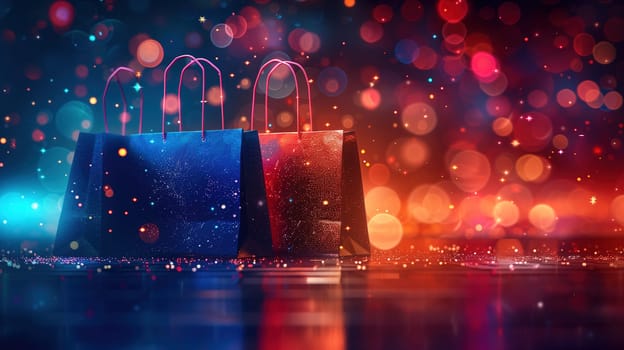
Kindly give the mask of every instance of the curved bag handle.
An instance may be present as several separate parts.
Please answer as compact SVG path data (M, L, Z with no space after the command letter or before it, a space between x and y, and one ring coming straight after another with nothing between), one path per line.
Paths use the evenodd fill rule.
M202 81L205 81L205 71L203 65L199 64L194 56L187 54L181 54L183 55L176 56L166 67L163 74L163 85L162 110L162 121L161 125L162 131L162 136L164 141L166 140L165 121L166 120L165 111L166 96L167 88L166 90L167 75L172 66L178 61L184 58L189 58L192 60L191 63L196 63L200 68L202 72ZM204 133L204 110L202 107L202 136ZM179 131L182 131L182 126L180 121L179 126ZM205 91L202 89L202 99L203 101ZM179 90L178 92L178 98L179 96Z
M105 130L106 134L109 132L108 119L106 108L106 98L110 84L113 78L115 78L121 94L123 109L123 115L127 115L127 111L128 107L127 100L120 81L119 80L118 75L121 71L132 73L136 79L138 84L138 77L136 71L128 67L122 66L115 69L109 76L105 85L102 97L103 115ZM144 98L143 89L139 87L140 108L139 117L139 123L138 134L142 134L143 110ZM126 131L126 126L127 122L122 120L122 135L125 135Z
M179 82L178 87L178 118L181 130L182 126L181 95L181 90L183 78L185 72L191 65L196 64L200 66L203 72L203 66L200 62L206 63L216 70L219 79L220 97L221 119L221 127L223 131L225 125L224 118L223 94L223 90L222 75L221 70L209 60L205 58L200 57L194 59L186 65L182 70L180 74ZM206 80L202 80L202 98L201 102L202 112L202 140L204 139L205 133L204 115L205 107L205 81Z
M250 129L253 129L254 125L255 107L255 97L258 83L262 73L266 67L273 63L278 63L269 72L266 79L265 98L265 130L268 130L268 96L270 77L279 65L285 64L289 69L295 80L296 98L297 103L296 107L297 123L297 129L298 137L301 137L300 113L299 110L299 100L300 100L298 83L295 71L292 67L293 65L299 68L302 72L306 81L309 104L308 102L310 125L310 130L312 130L312 117L311 94L309 80L307 73L303 67L298 63L290 60L272 59L261 66L257 75L252 92L252 103L251 112Z

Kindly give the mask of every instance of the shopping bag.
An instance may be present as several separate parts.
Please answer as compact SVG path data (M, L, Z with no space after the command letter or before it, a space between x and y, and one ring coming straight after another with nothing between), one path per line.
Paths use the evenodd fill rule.
M101 219L102 163L102 139L109 132L109 128L106 110L106 98L109 87L113 78L117 82L122 98L122 119L121 134L125 137L128 111L128 104L117 74L127 72L137 76L133 69L126 67L118 67L110 75L106 83L102 99L105 133L80 133L77 140L58 226L53 251L53 255L64 256L99 256L101 249ZM143 105L143 91L142 88L139 92L139 121L138 132L142 133Z
M274 253L295 256L360 256L369 254L370 250L356 137L354 132L339 130L315 131L302 131L299 110L299 88L296 82L295 89L297 104L296 118L297 128L296 132L268 132L259 134ZM254 114L255 94L260 77L265 69L273 65L266 78L266 92L268 92L271 75L279 65L286 65L297 81L293 66L298 68L303 72L308 90L308 99L310 95L309 80L304 68L295 62L273 59L264 64L260 69L253 88L251 123L253 128ZM265 130L268 130L268 93L265 93ZM309 102L310 125L312 128L312 110Z
M229 257L272 254L257 133L249 132L243 133L242 129L205 130L204 111L202 103L202 131L166 132L164 107L162 118L162 133L123 135L104 134L101 138L101 170L100 247L101 255L154 257L165 256ZM175 58L165 69L164 82L172 65L181 58L189 58L202 69L202 77L204 70L200 60L188 55L183 55ZM182 126L181 114L178 119L180 130Z

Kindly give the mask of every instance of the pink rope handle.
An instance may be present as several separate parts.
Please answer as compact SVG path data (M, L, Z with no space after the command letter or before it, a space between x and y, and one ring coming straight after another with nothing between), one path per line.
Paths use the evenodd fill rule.
M306 80L309 104L309 108L310 130L312 130L312 115L311 96L311 92L308 75L303 66L293 61L277 59L271 59L261 66L253 86L252 93L252 101L250 123L250 129L254 129L255 105L255 97L258 83L262 73L266 67L273 63L278 63L267 76L267 87L265 93L265 129L268 129L268 83L270 80L270 76L277 66L284 64L288 66L295 79L297 99L297 126L298 134L300 137L299 106L298 83L293 68L292 70L292 64L301 69Z
M178 119L179 131L182 131L183 128L182 123L182 117L181 106L182 108L181 99L181 88L183 79L183 75L190 65L195 64L199 66L202 72L202 90L201 92L202 96L200 101L202 106L201 111L201 134L202 140L204 140L205 120L204 95L205 97L205 70L202 64L194 57L181 71L179 81L177 93L178 111Z
M108 118L106 108L107 95L110 84L113 78L115 78L121 94L123 108L123 112L122 112L124 116L128 114L127 109L128 104L127 103L126 97L121 84L118 77L119 72L123 71L132 73L135 77L138 84L138 78L135 70L131 69L132 68L122 66L115 69L109 76L105 85L102 97L103 118L104 120L105 132L109 133ZM144 99L143 90L141 87L139 90L140 107L139 116L139 128L138 133L141 134L142 133L143 111ZM127 122L122 119L122 135L125 135L126 131L126 126Z
M188 54L184 54L175 57L166 67L163 74L163 85L162 110L162 136L163 140L166 140L165 122L166 118L165 113L166 94L167 90L166 85L167 79L167 75L169 71L174 64L181 59L185 58L189 58L193 60L197 59L193 56ZM203 112L204 112L202 108L202 135L203 133L204 117ZM201 68L203 75L203 79L205 76L204 69L202 65L198 64ZM182 131L181 122L179 126L179 131ZM203 101L204 96L202 96Z
M299 137L301 133L300 126L300 111L299 100L300 102L299 86L296 74L292 66L284 61L280 61L275 65L273 66L267 75L265 83L266 83L265 90L265 130L269 130L268 115L268 107L269 89L269 85L271 76L277 68L281 65L286 65L289 69L295 81L296 108L296 113L297 133Z
M308 101L309 118L310 124L310 131L313 131L313 119L312 112L311 93L311 89L308 76L306 71L303 66L296 62L291 60L282 60L283 63L296 66L300 69L304 76L305 82L307 87ZM268 73L267 78L267 82L270 78L274 69L276 69L277 65ZM265 103L265 115L268 114L268 104ZM299 103L299 100L296 101ZM296 75L295 80L296 82ZM265 122L266 125L266 119ZM292 68L291 71L292 73Z
M198 62L202 62L206 63L216 70L219 80L220 96L221 118L221 124L222 130L225 129L224 109L223 102L223 90L222 75L220 69L209 60L205 58L200 57L193 60L186 65L182 70L180 76L178 87L178 109L180 125L182 125L181 98L181 88L184 74L189 67L194 64L199 64L203 69L203 66ZM202 139L204 139L204 129L203 118L205 106L205 74L202 81Z

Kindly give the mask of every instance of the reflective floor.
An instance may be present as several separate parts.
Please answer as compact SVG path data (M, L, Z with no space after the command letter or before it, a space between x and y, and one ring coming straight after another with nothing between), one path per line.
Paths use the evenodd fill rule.
M1 315L0 320L0 349L171 349L175 348L214 349L504 349L624 349L624 269L583 265L511 264L429 266L311 260L250 262L230 261L132 261L21 259L4 259L0 264Z

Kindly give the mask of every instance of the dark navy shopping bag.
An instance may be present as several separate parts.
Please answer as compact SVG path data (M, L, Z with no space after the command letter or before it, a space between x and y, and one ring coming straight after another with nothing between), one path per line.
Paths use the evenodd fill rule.
M85 134L83 152L77 148L55 246L55 253L64 255L137 256L143 257L164 256L230 257L271 254L271 241L258 136L256 132L244 132L240 129L205 130L203 107L201 131L166 132L163 112L163 131L159 133L124 135L102 134ZM184 58L192 59L181 74L192 64L198 65L204 76L204 68L201 63L209 63L221 75L219 70L207 60L184 55L175 58L165 69L165 84L168 71L175 62ZM181 131L182 125L180 114L179 125ZM202 85L202 97L206 90Z

